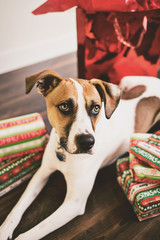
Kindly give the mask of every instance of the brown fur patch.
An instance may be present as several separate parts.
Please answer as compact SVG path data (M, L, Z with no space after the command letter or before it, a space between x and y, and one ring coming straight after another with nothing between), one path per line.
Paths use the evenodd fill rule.
M71 125L71 124L74 120L76 114L77 108L77 100L78 98L77 91L74 84L71 80L67 79L62 80L59 85L51 92L45 97L47 105L48 118L51 124L56 130L59 135L60 136L64 136L65 138L67 133L66 130L67 126ZM60 104L68 101L69 98L73 103L73 107L74 109L73 114L66 115L66 116L59 111L57 107Z
M144 98L140 100L140 101L137 105L136 109L135 122L135 133L142 132L140 133L147 132L153 123L158 113L159 111L160 113L160 99L157 97L147 97L149 98Z
M98 79L91 79L90 82L95 86L101 97L102 101L104 101L105 107L105 112L106 118L108 118L109 119L115 110L119 102L120 98L120 88L116 85L102 81Z
M26 93L28 94L31 90L36 82L39 80L41 80L38 85L40 87L37 87L38 92L45 96L50 92L51 92L53 88L57 86L60 80L61 82L62 78L62 77L58 75L55 71L49 69L47 70L46 70L36 74L30 76L25 79L26 83ZM50 80L48 84L52 84L47 86L47 89L45 89L45 85L47 84L48 80L47 78L51 79ZM44 81L44 82L42 81L43 79Z
M130 89L124 88L122 91L121 95L121 99L123 99L127 100L136 98L143 94L146 90L146 86L142 85L137 85L139 86L136 86Z

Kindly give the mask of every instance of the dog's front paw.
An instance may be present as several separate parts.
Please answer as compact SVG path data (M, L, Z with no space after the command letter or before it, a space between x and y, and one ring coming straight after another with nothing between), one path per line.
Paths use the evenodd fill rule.
M0 227L0 240L3 240L12 239L12 236L15 229L20 219L20 217L19 216L14 214L12 214L8 215L8 216L4 222Z
M7 227L2 225L0 228L0 240L5 240L12 239L13 230L9 228L7 228Z

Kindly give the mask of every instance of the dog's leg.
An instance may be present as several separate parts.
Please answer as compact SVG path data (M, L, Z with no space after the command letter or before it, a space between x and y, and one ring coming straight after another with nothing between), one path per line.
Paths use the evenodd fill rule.
M80 176L77 180L77 176L73 176L68 179L66 179L67 187L67 192L66 197L62 205L51 215L33 228L17 237L16 240L36 240L40 239L48 234L64 225L70 221L77 216L80 215L84 214L87 199L91 191L96 175L94 176L84 178L84 174L82 179Z
M45 150L41 166L36 173L35 173L21 197L4 222L0 227L0 240L7 240L8 238L12 238L12 236L13 232L19 223L21 219L23 214L25 211L34 200L40 192L46 183L49 177L53 172L57 170L53 155L51 150L55 147L54 142L54 130L52 134L51 132L50 138Z
M23 214L28 207L33 201L42 189L46 183L48 179L49 175L47 171L45 173L44 168L41 167L36 173L31 180L28 186L20 199L8 216L5 221L0 228L0 239L3 240L7 240L8 238L12 238L12 235L14 230L20 221Z

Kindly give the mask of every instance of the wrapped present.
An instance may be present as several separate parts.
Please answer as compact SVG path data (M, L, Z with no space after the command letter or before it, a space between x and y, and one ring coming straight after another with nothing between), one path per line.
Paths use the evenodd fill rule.
M159 147L160 139L160 131L159 131L154 134L148 139L145 141L140 141L135 145L134 145L130 148L129 152L136 156L140 160L145 162L152 167L157 169L160 170L160 145Z
M139 182L160 183L160 177L159 162L160 160L158 156L160 151L159 144L159 135L160 131L159 131L154 134L145 133L141 134L137 133L132 135L130 143L130 148L129 153L130 151L129 160L129 168L133 170L134 176L134 181Z
M34 114L30 114L18 117L0 121L0 197L6 193L17 186L22 182L31 177L40 165L44 150L48 140L48 136L44 122L40 114L36 113L32 113Z
M160 49L158 46L158 35L160 35L160 25L157 21L154 22L153 18L157 19L160 12L159 10L145 12L105 12L87 13L80 8L77 8L77 28L78 50L78 71L79 77L88 79L95 78L99 78L103 80L118 84L123 77L135 75L140 76L157 76L158 68L158 61L160 54ZM153 31L153 26L155 27Z
M129 169L129 156L128 158L124 158L120 159L117 160L117 169L118 175L117 179L125 194L129 201L133 207L133 209L137 216L139 220L139 221L146 220L146 219L160 215L160 183L143 183L135 182L132 169Z
M160 1L151 0L151 1L146 0L142 1L134 0L126 1L117 0L113 1L105 0L98 0L100 1L90 0L86 1L82 0L74 0L70 1L62 0L58 1L54 0L48 0L32 12L36 15L51 12L59 12L67 10L77 5L77 25L78 59L78 73L79 77L88 79L95 78L99 78L114 83L118 83L122 77L130 75L157 76L158 66L158 59L160 55L160 47L159 43L160 31L160 23L159 19L160 9Z
M134 175L134 180L137 182L143 182L156 183L160 183L160 171L158 169L154 168L153 168L144 162L135 157L134 155L130 154L129 159L129 166L131 170L132 168Z
M135 212L137 216L140 221L156 216L160 214L160 172L159 165L160 157L159 153L160 147L159 149L160 139L160 131L155 132L157 133L151 134L134 134L131 139L130 145L130 149L127 157L123 157L117 160L117 172L118 176L117 179L125 194L128 199L132 205Z
M131 136L130 143L130 148L133 146L137 145L140 141L141 142L147 141L148 138L151 137L152 134L150 133L135 133Z
M36 15L52 12L58 12L67 10L75 6L79 7L83 9L87 12L92 12L113 11L117 11L121 10L123 12L131 12L157 9L160 8L160 2L156 0L150 0L152 1L145 0L141 1L133 0L127 0L123 1L119 0L116 0L112 2L108 0L98 0L100 1L94 0L87 0L89 1L81 0L58 0L60 1L54 0L48 0L32 12Z

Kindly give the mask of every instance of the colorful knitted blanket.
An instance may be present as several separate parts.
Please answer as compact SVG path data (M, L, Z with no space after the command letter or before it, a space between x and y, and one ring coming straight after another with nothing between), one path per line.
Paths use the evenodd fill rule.
M30 114L18 117L0 121L0 197L6 193L17 186L24 181L32 176L37 169L40 165L44 150L47 143L48 137L45 125L43 119L39 113Z

